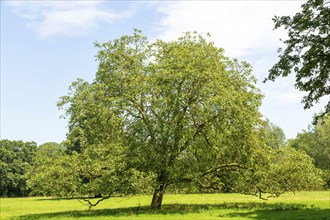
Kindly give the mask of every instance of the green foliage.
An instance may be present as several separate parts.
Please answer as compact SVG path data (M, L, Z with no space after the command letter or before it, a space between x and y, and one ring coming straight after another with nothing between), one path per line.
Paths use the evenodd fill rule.
M279 149L272 152L268 166L263 167L264 169L260 169L254 174L253 178L261 180L255 185L258 190L259 196L262 196L261 193L270 193L272 197L273 195L278 196L283 193L287 191L315 190L319 190L323 183L321 178L322 172L318 169L314 167L312 158L307 155L304 151L288 147L284 147Z
M50 147L40 149L33 161L33 169L27 174L28 178L28 184L29 188L33 189L32 195L55 196L66 198L93 198L95 197L108 198L112 196L121 196L123 193L127 195L137 189L142 189L142 184L146 184L144 175L132 170L125 169L125 161L122 157L121 148L114 146L97 145L84 149L79 153L74 151L69 154L66 153L66 149L61 145L57 145L55 149ZM138 192L148 192L148 187L145 187ZM46 151L52 153L45 154Z
M306 151L308 155L314 158L315 166L323 170L324 170L324 177L327 182L327 187L330 187L330 140L330 114L326 114L316 125L311 126L309 130L298 134L295 139L290 140L289 145L297 149L300 149Z
M227 188L231 191L238 192L249 195L254 195L262 199L266 199L273 197L278 197L282 194L289 191L314 190L320 190L324 183L322 179L322 171L314 166L312 158L303 151L288 147L283 147L275 149L265 147L259 151L255 152L254 162L249 167L242 167L238 170L228 169L224 169L220 176L217 172L208 174L208 179L212 179L210 187L214 188L221 187L223 192L223 187Z
M259 130L259 135L258 139L259 139L266 143L266 145L274 149L277 149L285 146L286 144L286 138L283 130L278 126L272 123L268 120L266 120L260 127L258 130Z
M0 197L25 196L29 193L26 189L26 180L23 175L26 173L30 166L35 153L37 148L36 142L9 141L11 140L0 140L0 177L1 175L0 184Z
M321 97L327 97L330 93L330 80L329 76L330 68L330 55L329 51L330 47L330 2L327 0L309 0L302 5L302 11L297 13L293 16L275 16L274 20L275 24L275 29L283 27L288 31L288 39L284 41L287 47L283 51L280 49L279 61L272 68L269 73L268 79L273 80L279 76L288 76L292 71L296 73L296 82L295 86L301 91L309 92L303 99L304 107L309 108L319 101ZM325 113L330 112L330 103L329 100L325 108Z
M127 167L154 177L152 185L156 197L160 199L168 186L175 183L186 182L199 182L199 178L207 169L216 171L219 166L224 166L228 163L243 164L249 163L254 143L255 127L260 121L260 114L258 110L262 96L255 86L255 80L251 75L251 67L246 63L229 59L223 55L223 49L216 48L213 43L209 43L202 36L195 33L187 33L176 41L170 42L157 41L151 44L138 30L132 36L124 36L119 39L105 43L96 45L100 50L97 57L100 63L96 78L92 84L79 80L72 85L68 96L62 97L59 106L66 109L66 113L69 118L69 129L68 140L77 152L87 149L99 144L109 147L108 143L116 143L127 155Z
M71 166L71 158L68 157L61 160L61 163L57 162L58 158L61 158L61 156L65 155L65 147L60 144L54 143L47 143L39 147L34 158L32 162L33 165L29 171L26 175L28 180L27 183L28 187L31 188L33 182L33 188L32 195L45 195L43 196L51 195L55 195L63 190L65 191L66 188L59 184L63 178L74 178L70 176L70 172L75 173ZM45 170L46 168L48 172L41 172ZM53 174L54 178L50 178Z
M89 83L79 79L70 86L68 96L63 96L58 104L66 113L69 123L68 139L65 143L66 149L54 159L44 154L36 156L34 170L30 172L29 185L38 194L72 197L81 197L90 208L106 198L113 196L148 192L153 191L152 208L161 208L163 196L168 189L178 191L191 190L212 192L218 190L250 193L259 189L260 193L268 192L277 194L288 190L310 188L308 184L298 184L297 178L301 174L304 179L315 171L308 157L297 154L304 165L297 163L289 164L279 158L275 158L274 148L279 148L283 143L284 135L280 128L263 121L259 112L262 96L255 85L256 81L251 74L251 65L223 56L223 50L196 33L186 33L175 41L168 42L160 41L150 42L137 30L131 35L101 44L97 43L99 66L94 82ZM294 174L287 172L282 173L281 165L293 166ZM295 161L294 153L288 150L279 154ZM89 199L96 196L101 198L94 203ZM268 184L273 184L275 177L279 178L273 188ZM311 181L306 183L318 185L318 181ZM289 188L290 180L295 183Z

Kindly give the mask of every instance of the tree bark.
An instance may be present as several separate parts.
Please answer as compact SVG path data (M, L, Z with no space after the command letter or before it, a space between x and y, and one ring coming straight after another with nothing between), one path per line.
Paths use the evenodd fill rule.
M168 184L167 183L167 174L165 170L161 170L159 174L157 179L158 187L155 188L151 204L150 208L153 209L161 209L162 202L164 193L165 193L166 188Z
M165 184L160 184L159 188L157 189L155 189L152 200L150 208L153 209L161 209L162 202L163 200L163 196L165 192L166 186L165 188Z

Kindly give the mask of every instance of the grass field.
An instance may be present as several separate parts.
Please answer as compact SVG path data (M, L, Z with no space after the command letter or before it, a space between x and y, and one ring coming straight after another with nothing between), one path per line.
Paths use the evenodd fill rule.
M330 191L324 191L320 192L301 192L296 194L288 193L276 198L265 201L252 196L241 195L237 194L200 194L178 195L165 195L162 210L149 210L149 204L151 200L151 196L138 196L123 198L112 198L101 203L96 207L90 210L76 200L69 200L45 198L1 198L1 220L10 219L20 219L22 220L33 219L37 220L42 219L103 219L180 219L226 219L245 220L249 219L264 220L278 220L282 219L295 220L326 220L330 220Z

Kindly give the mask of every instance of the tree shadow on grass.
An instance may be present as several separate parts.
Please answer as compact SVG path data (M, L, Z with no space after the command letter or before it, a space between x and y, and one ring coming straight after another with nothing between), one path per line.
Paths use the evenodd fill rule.
M330 220L330 209L329 209L304 208L306 209L292 210L282 210L284 211L276 210L257 210L249 212L241 213L239 212L227 214L228 215L222 216L221 215L218 217L235 218L243 218L259 220Z
M163 215L179 214L183 215L191 213L201 213L213 210L213 213L219 212L218 218L233 218L242 217L259 220L274 220L285 219L300 220L304 219L308 220L312 219L323 220L329 220L330 209L323 210L315 208L308 208L303 204L295 204L275 203L271 204L265 203L247 202L249 203L234 203L212 204L173 204L163 205L161 210L153 210L148 206L141 206L125 208L105 209L94 210L76 211L55 212L51 213L33 214L25 215L17 217L14 219L27 220L52 219L58 219L73 218L77 219L82 218L86 218L95 219L99 217L124 217L133 219L142 215L154 215L159 218ZM226 214L220 213L224 210L231 210L231 212Z

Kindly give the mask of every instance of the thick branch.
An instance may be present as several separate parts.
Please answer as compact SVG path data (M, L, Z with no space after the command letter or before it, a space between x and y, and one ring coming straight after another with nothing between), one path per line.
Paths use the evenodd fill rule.
M233 163L229 164L223 164L209 170L201 174L200 177L203 177L209 174L217 172L223 169L231 169L235 170L242 169L248 169L248 168L244 166L237 163Z
M82 204L86 206L88 206L89 210L93 207L97 206L99 203L105 200L111 198L109 197L114 197L113 194L115 192L119 190L116 190L114 191L108 195L99 199L94 203L90 200L95 198L81 198L77 200ZM80 201L82 200L85 202Z

